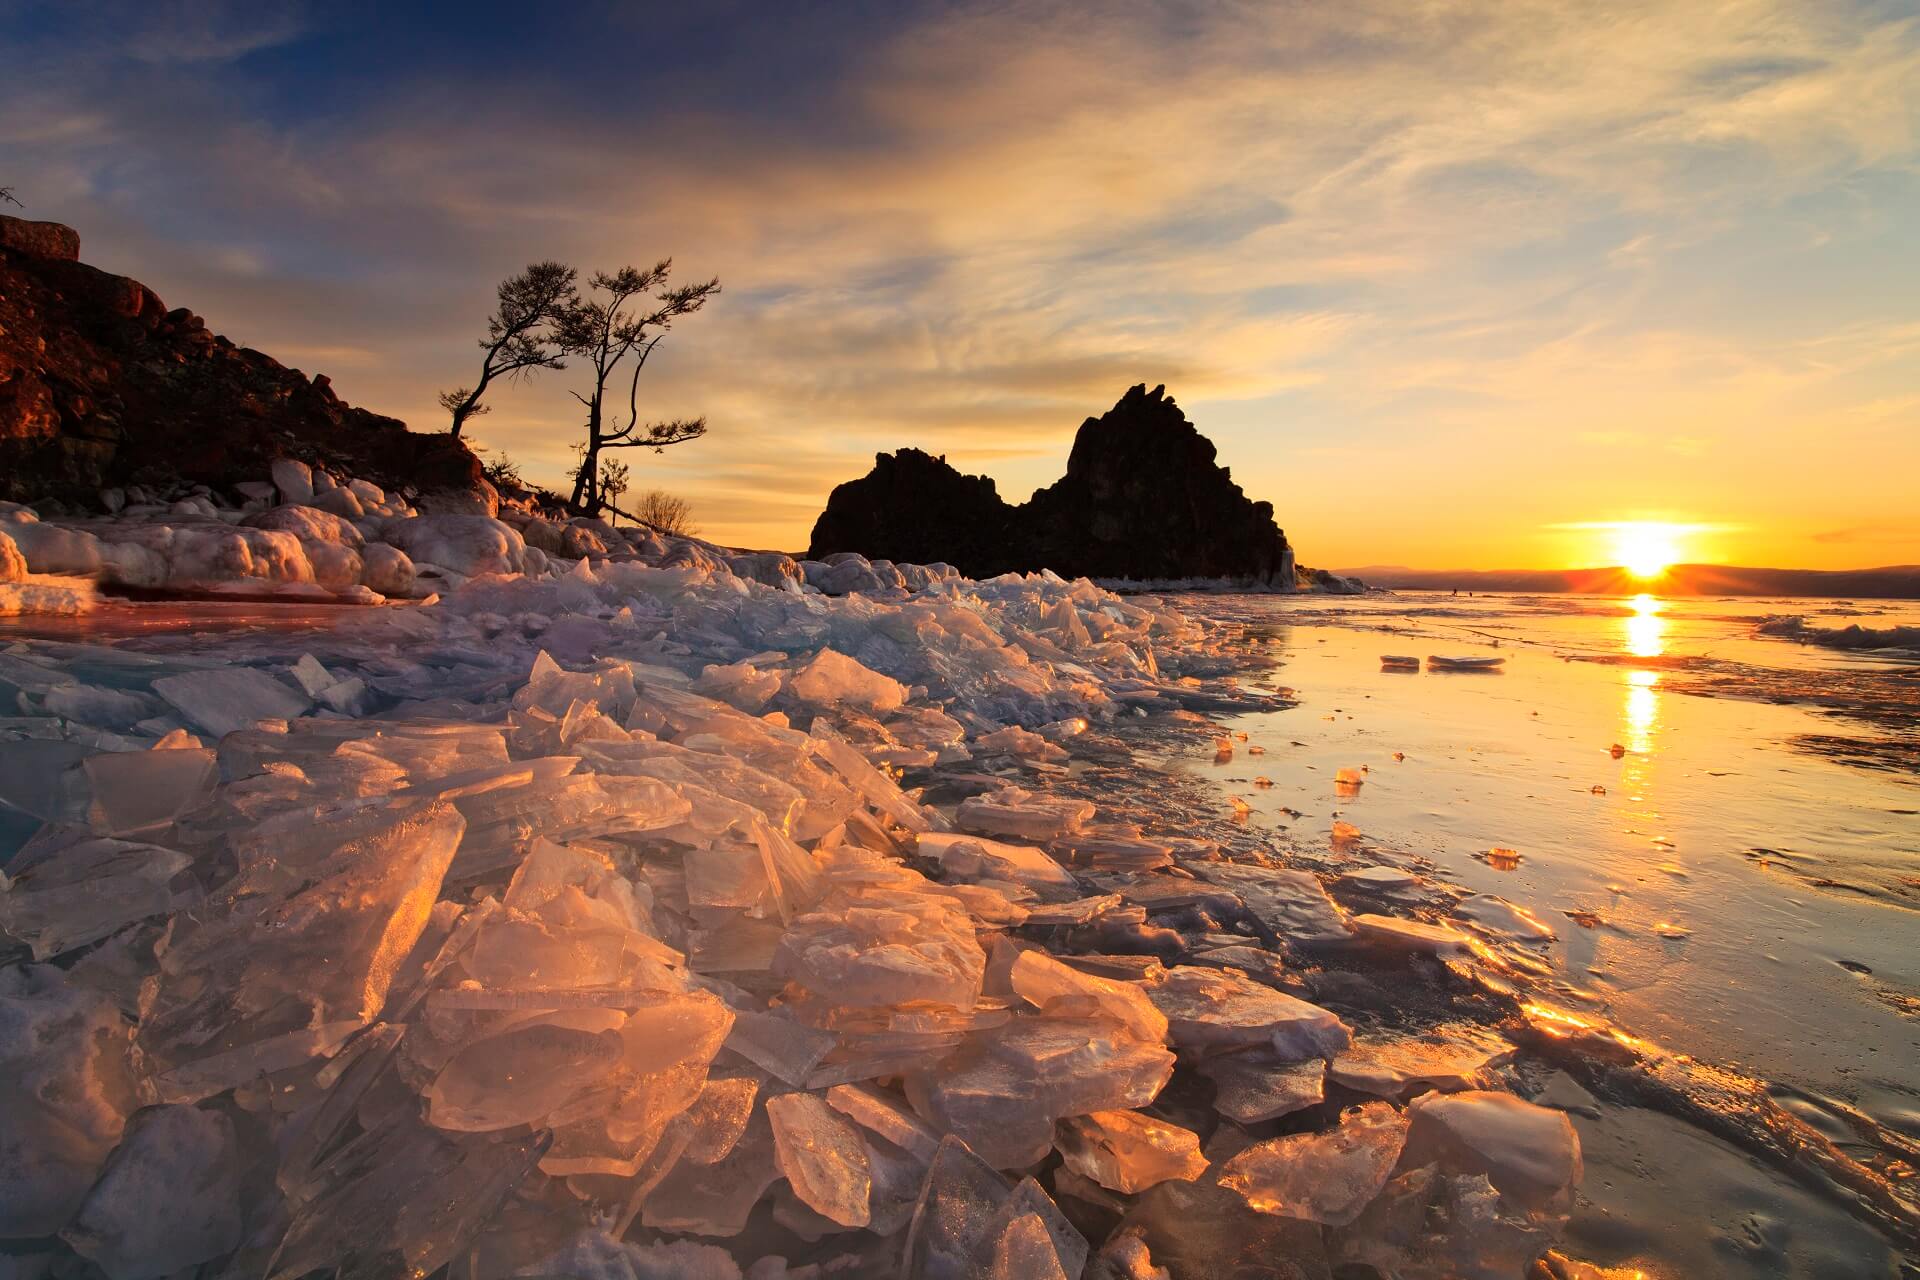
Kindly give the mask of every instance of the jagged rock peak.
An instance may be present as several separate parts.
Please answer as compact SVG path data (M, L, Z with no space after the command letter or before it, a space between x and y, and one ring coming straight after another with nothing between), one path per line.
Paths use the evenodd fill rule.
M873 472L835 488L813 532L811 556L849 550L896 560L946 561L975 576L1050 568L1062 574L1110 578L1242 578L1286 584L1292 575L1292 554L1267 502L1251 502L1216 459L1216 448L1188 420L1162 384L1149 391L1144 383L1132 386L1106 414L1086 419L1077 432L1064 477L1018 508L1002 502L988 478L963 475L941 459L912 448L877 457Z

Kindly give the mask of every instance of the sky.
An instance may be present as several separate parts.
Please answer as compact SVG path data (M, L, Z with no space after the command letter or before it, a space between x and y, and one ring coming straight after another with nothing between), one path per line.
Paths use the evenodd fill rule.
M1824 568L1920 562L1920 8L1910 1L1715 0L1606 4L1488 0L1418 3L966 3L424 4L0 1L0 175L35 216L76 225L87 261L137 278L233 338L332 381L349 401L438 430L437 391L472 382L495 283L531 260L557 258L589 271L672 256L681 278L721 277L724 293L662 342L643 382L647 417L707 416L710 435L661 454L629 452L637 483L685 495L704 534L739 545L799 550L831 486L865 472L875 452L914 445L993 478L1012 502L1061 475L1074 430L1137 382L1166 384L1252 497L1270 500L1304 564L1526 569L1606 563L1620 521L1671 522L1682 559ZM513 387L469 433L559 487L580 430L574 369Z

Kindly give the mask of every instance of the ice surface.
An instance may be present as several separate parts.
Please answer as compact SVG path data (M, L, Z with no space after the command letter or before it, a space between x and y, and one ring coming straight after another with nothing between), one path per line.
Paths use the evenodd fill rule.
M976 1251L977 1272L988 1280L1019 1280L1023 1277L1062 1277L1068 1280L1081 1276L1089 1251L1085 1240L1034 1178L1024 1178L1008 1198L996 1208L987 1223Z
M1331 1056L1349 1045L1350 1031L1337 1015L1261 984L1238 970L1180 966L1169 971L1164 981L1148 989L1148 996L1165 1016L1174 1043L1181 1048L1205 1051L1270 1044L1284 1061Z
M82 830L49 824L16 856L9 875L0 875L0 931L29 945L36 960L46 960L104 938L129 924L188 905L198 898L191 885L175 883L193 861L187 854L153 845L99 837Z
M1284 1277L1288 1280L1320 1280L1329 1275L1319 1224L1255 1211L1242 1196L1209 1180L1193 1181L1169 1180L1142 1194L1122 1220L1115 1236L1139 1238L1150 1259L1176 1280L1210 1280L1214 1277Z
M190 672L158 679L153 683L154 692L179 711L194 726L217 737L252 727L263 721L292 719L308 711L312 702L298 690L260 670L241 667L224 670Z
M1496 671L1504 664L1505 658L1500 656L1460 655L1449 656L1441 655L1429 655L1427 662L1429 671Z
M785 682L786 690L803 702L825 708L844 706L875 714L891 711L905 703L907 691L899 682L872 670L854 659L827 647L792 672Z
M1073 875L1041 849L981 837L950 833L928 833L918 838L918 851L924 856L938 859L947 877L973 881L984 880L1023 884L1038 890L1074 893L1078 887Z
M1470 952L1473 943L1468 936L1446 926L1384 915L1368 913L1355 916L1352 922L1358 938L1361 942L1389 950L1427 953L1441 956L1462 955Z
M1105 1018L1023 1017L975 1036L952 1057L908 1078L908 1095L916 1111L937 1128L958 1137L993 1166L1012 1169L1025 1167L1042 1158L1051 1145L1057 1119L1101 1110L1130 1109L1150 1105L1170 1078L1175 1059L1164 1047L1139 1041L1118 1023Z
M50 966L32 965L0 969L0 1076L8 1095L0 1111L0 1238L51 1236L71 1219L118 1141L136 1101L128 1060L126 1023L103 997L74 985L65 973Z
M1026 1213L1013 1218L986 1242L987 1258L978 1273L985 1280L1068 1280L1068 1274L1063 1267L1043 1220L1036 1214Z
M402 1111L351 1140L321 1166L308 1193L300 1195L291 1221L266 1270L267 1280L296 1280L317 1269L334 1270L338 1276L367 1280L399 1274L426 1276L448 1263L531 1170L545 1143L544 1134L492 1138L440 1133ZM432 1187L431 1195L418 1194L422 1187Z
M1477 894L1464 899L1453 908L1457 915L1496 938L1529 942L1552 941L1557 935L1553 928L1524 908L1495 895Z
M1095 815L1095 807L1090 801L1040 796L1023 789L1009 787L989 794L967 798L959 807L957 817L958 824L969 831L1045 841L1061 837L1078 830Z
M186 1106L162 1106L138 1112L73 1219L61 1233L65 1240L114 1280L152 1280L225 1255L241 1241L240 1200L244 1164L233 1122L225 1113Z
M1340 878L1345 883L1376 891L1390 892L1415 887L1419 882L1419 877L1400 868L1381 865L1368 867L1342 872Z
M1142 989L1134 984L1106 979L1062 963L1041 951L1023 951L1010 968L1010 983L1015 992L1042 1011L1059 1008L1098 1013L1120 1024L1137 1039L1150 1044L1161 1044L1168 1037L1169 1020Z
M1327 1069L1323 1060L1288 1061L1269 1046L1206 1058L1198 1069L1216 1083L1215 1109L1241 1125L1257 1124L1322 1103Z
M601 1231L584 1232L562 1248L519 1274L570 1278L574 1280L741 1280L742 1271L730 1254L718 1246L690 1241L643 1243L615 1240ZM755 1280L777 1273L755 1271Z
M425 1092L428 1121L438 1128L459 1131L497 1131L540 1120L612 1074L621 1061L623 1044L618 1028L622 1020L612 1010L551 1014L469 1043L448 1062Z
M165 826L202 803L210 795L218 776L214 751L202 749L171 749L97 754L83 762L99 816L96 826L106 834L121 836Z
M1329 1251L1338 1261L1413 1280L1503 1280L1543 1273L1566 1279L1600 1280L1633 1274L1626 1270L1603 1270L1560 1257L1560 1265L1534 1266L1553 1238L1546 1226L1506 1199L1482 1176L1446 1175L1437 1165L1423 1165L1399 1174L1357 1220L1329 1234Z
M378 1013L396 969L423 930L465 823L445 801L400 807L370 834L351 840L319 860L291 883L278 867L238 880L195 927L179 930L148 993L143 991L139 1043L146 1066L145 1090L156 1100L194 1101L268 1070L312 1057Z
M1030 1277L1213 1276L1272 1262L1324 1276L1327 1239L1347 1258L1372 1258L1354 1232L1273 1213L1291 1195L1315 1214L1361 1180L1363 1111L1336 1129L1325 1099L1489 1084L1503 1047L1443 1026L1421 1062L1294 995L1357 931L1314 874L1183 824L1185 813L1103 788L1126 765L1119 717L1151 709L1179 728L1274 700L1230 681L1244 634L1046 574L970 583L948 569L845 558L809 567L591 522L417 514L372 484L308 475L319 496L285 507L135 502L96 536L104 570L129 581L447 593L436 603L361 610L336 629L107 644L22 640L1 646L0 796L0 927L17 946L0 972L0 1071L16 1102L0 1110L0 1234L28 1239L45 1275L506 1275ZM1483 1242L1502 1263L1549 1239L1560 1203L1551 1137L1487 1109L1415 1119L1432 1176L1394 1181L1376 1200L1384 1256L1434 1273ZM1505 940L1521 923L1471 899L1461 917ZM1200 1134L1265 1205L1211 1180Z
M1195 868L1207 881L1236 893L1249 909L1288 944L1308 949L1347 942L1353 933L1345 912L1329 897L1318 879L1310 872L1224 863L1214 863Z
M1409 1119L1387 1103L1367 1103L1346 1112L1335 1129L1326 1133L1295 1134L1255 1144L1226 1162L1219 1184L1240 1194L1256 1211L1337 1226L1352 1221L1379 1192L1399 1159L1408 1134Z
M1410 1124L1406 1137L1409 1164L1437 1162L1452 1173L1484 1174L1502 1194L1536 1211L1564 1207L1584 1172L1579 1137L1565 1113L1541 1107L1503 1092L1472 1091L1449 1094L1433 1093L1414 1100L1407 1112Z
M817 1212L844 1227L866 1226L870 1218L871 1171L865 1147L854 1127L817 1096L809 1093L789 1093L767 1099L766 1108L773 1133L776 1163L800 1199Z
M1449 1028L1447 1033L1422 1036L1367 1036L1334 1058L1327 1072L1329 1079L1356 1091L1401 1101L1424 1090L1451 1092L1485 1087L1491 1080L1490 1070L1514 1058L1512 1045L1468 1028Z
M1135 1111L1098 1111L1060 1121L1055 1142L1067 1166L1105 1187L1132 1195L1168 1179L1195 1179L1207 1169L1196 1133Z
M829 1089L825 1095L828 1105L905 1152L925 1162L932 1162L942 1139L901 1102L871 1087L859 1085L840 1085Z
M973 1272L974 1258L998 1210L1010 1198L1010 1189L1004 1178L955 1137L944 1138L931 1161L908 1229L902 1273L904 1280L966 1280Z

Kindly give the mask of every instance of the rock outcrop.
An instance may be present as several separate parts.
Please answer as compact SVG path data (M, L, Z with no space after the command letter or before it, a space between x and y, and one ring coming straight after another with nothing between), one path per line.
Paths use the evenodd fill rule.
M475 491L482 479L480 464L466 448L443 433L414 435L397 420L349 406L334 393L326 376L310 377L213 333L198 315L168 307L144 284L79 263L79 237L67 227L0 216L0 500L65 502L93 510L103 489L136 484L159 488L198 483L222 489L239 477L264 476L275 458L303 458L393 489L418 493Z
M1001 499L991 478L961 474L941 458L907 447L892 454L876 454L874 468L865 477L835 487L811 534L812 558L821 559L832 553L852 551L909 563L947 562L974 576L989 576L1014 568L1012 549L1016 539L1012 524L1018 510Z
M1076 435L1065 476L1017 508L1000 499L990 478L962 475L943 460L914 449L879 455L868 475L835 488L814 528L809 556L817 561L839 551L920 563L946 561L972 577L1048 568L1064 576L1139 580L1230 579L1291 589L1294 573L1292 552L1268 502L1251 501L1216 459L1216 452L1162 388L1136 385L1104 416L1086 419Z

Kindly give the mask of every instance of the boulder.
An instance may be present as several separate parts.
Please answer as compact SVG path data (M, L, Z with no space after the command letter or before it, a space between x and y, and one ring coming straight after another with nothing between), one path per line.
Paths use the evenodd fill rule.
M29 571L36 574L65 575L98 577L102 564L99 541L91 533L43 523L37 521L8 524L7 529L24 558Z
M730 557L728 563L733 573L741 578L778 588L796 590L805 583L805 578L796 562L789 556L776 552L753 552Z
M18 545L4 527L0 525L0 582L19 582L28 574L27 562Z
M276 458L271 465L272 480L283 502L290 504L311 504L315 494L312 469L306 464L293 459Z
M406 553L391 545L376 542L366 544L362 551L363 564L361 578L361 584L384 596L407 597L413 593L415 578L415 567Z
M476 476L468 485L453 487L436 487L423 492L414 505L422 515L478 515L497 518L500 508L498 491L482 477Z
M31 255L78 262L80 247L79 234L72 228L56 222L29 220L0 214L0 248Z
M337 487L316 494L312 502L316 508L347 520L358 520L366 515L365 508L358 495L351 488Z
M537 549L549 555L563 554L563 526L539 517L524 517L513 522L528 547Z
M312 570L313 581L330 590L343 590L361 585L363 573L363 559L359 551L338 543L302 544Z
M524 572L526 565L526 546L520 534L503 522L484 516L468 514L429 514L389 522L386 541L406 553L417 566L423 561L466 577L486 573L507 574Z
M333 543L359 549L365 540L360 530L338 515L310 505L287 505L248 515L240 522L243 526L292 533L304 544L317 543Z
M600 530L592 526L600 522L573 521L562 529L561 548L559 553L569 558L605 557L609 550L607 540Z

